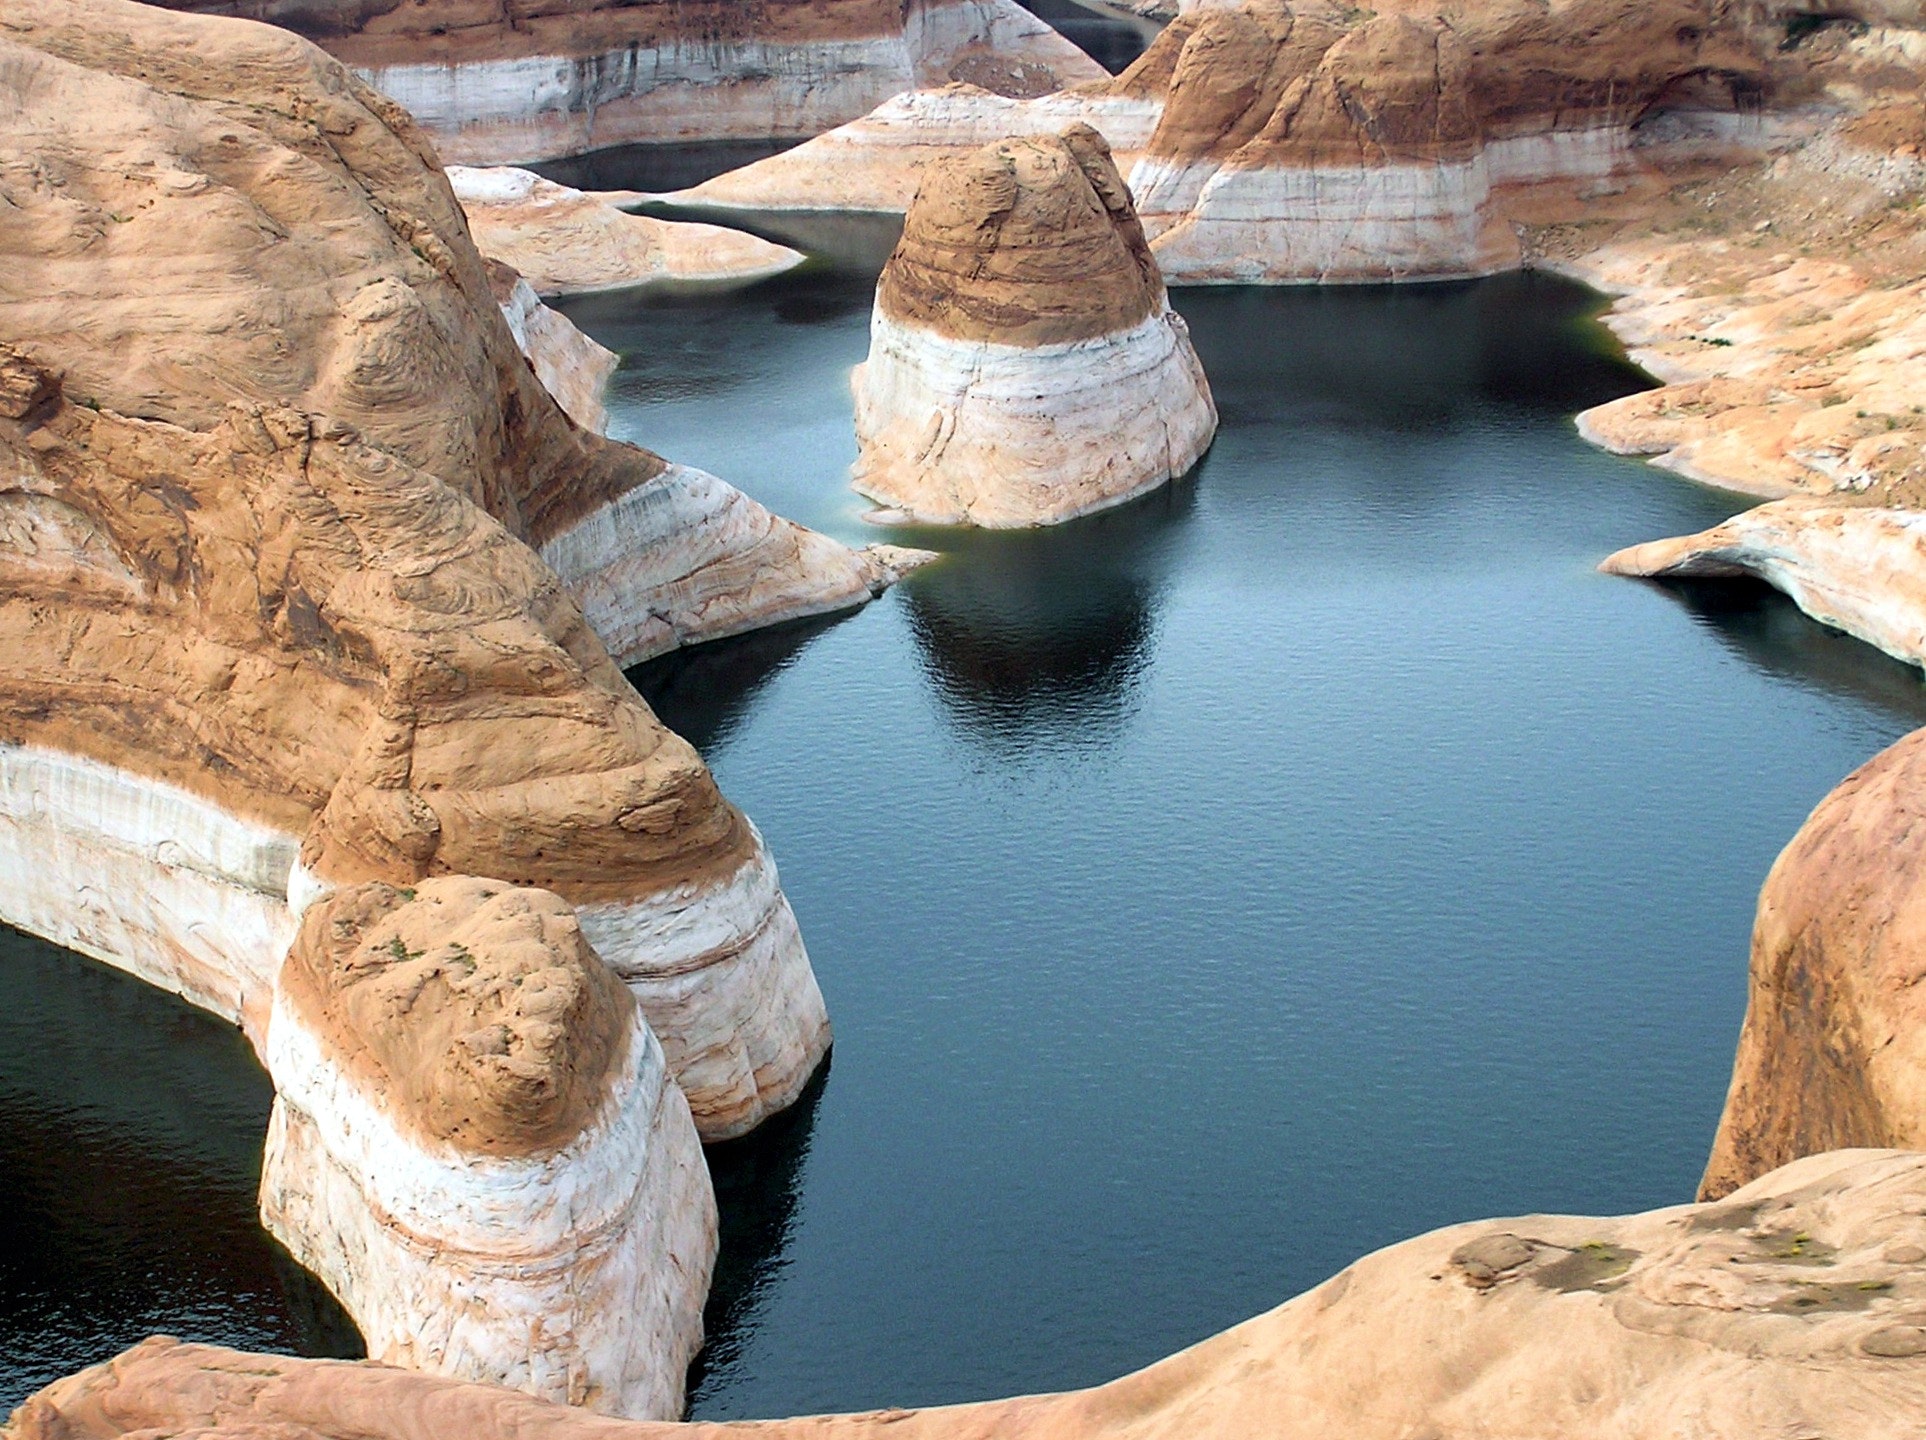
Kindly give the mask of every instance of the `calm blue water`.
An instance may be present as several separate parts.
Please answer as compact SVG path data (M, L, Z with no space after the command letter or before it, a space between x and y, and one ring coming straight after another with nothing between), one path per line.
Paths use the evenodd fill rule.
M1182 292L1225 422L1198 475L1135 506L1040 535L909 534L949 556L863 613L672 656L636 677L770 838L838 1026L832 1069L796 1116L714 1154L726 1247L692 1408L704 1417L935 1402L1102 1381L1269 1307L1374 1247L1451 1220L1537 1209L1619 1212L1689 1199L1711 1138L1743 1005L1746 940L1758 882L1808 809L1849 769L1926 718L1919 679L1754 588L1667 590L1594 574L1611 548L1712 523L1740 503L1580 445L1570 412L1636 385L1568 285L1521 278L1406 290ZM28 940L0 940L0 1404L153 1331L316 1354L353 1347L337 1315L257 1228L253 1196L269 1088L233 1031L125 978ZM725 475L781 511L852 539L874 538L852 493L848 368L864 354L870 273L827 266L731 296L578 304L575 318L628 356L613 395L618 432Z

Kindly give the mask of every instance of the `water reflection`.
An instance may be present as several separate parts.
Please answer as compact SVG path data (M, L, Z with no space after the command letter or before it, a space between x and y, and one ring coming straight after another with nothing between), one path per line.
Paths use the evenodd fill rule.
M1909 717L1915 725L1926 725L1926 688L1919 669L1892 658L1838 630L1811 619L1781 592L1753 577L1728 578L1675 578L1642 582L1673 597L1710 634L1762 675L1792 682L1817 692L1848 697L1896 716Z
M729 741L746 719L759 692L798 657L806 645L848 615L808 619L672 652L630 670L628 677L666 726L706 754Z
M759 1310L786 1263L785 1254L791 1241L818 1112L833 1062L827 1058L797 1103L744 1138L708 1147L705 1153L716 1195L719 1219L719 1252L704 1319L706 1340L690 1371L688 1390L690 1407L699 1406L741 1360L745 1346L754 1335Z
M946 559L913 577L902 588L923 671L953 720L963 732L1013 751L1107 743L1130 718L1141 681L1154 661L1159 606L1169 575L1180 562L1183 534L1194 507L1197 481L1189 478L1122 507L1048 530L911 532L908 542L944 547Z
M7 1181L9 1222L0 1240L0 1410L78 1365L99 1361L157 1331L203 1341L321 1355L359 1355L360 1337L332 1297L261 1230L256 1211L261 1145L272 1095L268 1080L235 1029L141 982L8 929L0 933L0 1143L0 1173Z

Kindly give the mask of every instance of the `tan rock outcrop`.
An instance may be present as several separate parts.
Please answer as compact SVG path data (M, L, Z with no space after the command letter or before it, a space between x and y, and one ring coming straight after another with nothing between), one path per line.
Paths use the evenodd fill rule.
M716 1209L689 1109L631 995L588 946L572 907L556 895L466 876L428 880L404 891L378 883L344 889L310 907L282 973L264 1050L277 1089L260 1189L266 1226L345 1303L375 1359L446 1376L506 1383L548 1399L636 1416L679 1416L687 1367L702 1340L702 1313L716 1246Z
M1870 1440L1911 1438L1926 1400L1926 1269L1926 1156L1862 1150L1808 1159L1769 1176L1719 1205L1687 1206L1619 1219L1537 1216L1456 1226L1377 1252L1282 1307L1140 1372L1093 1390L927 1410L728 1424L647 1425L600 1419L493 1390L351 1363L273 1359L156 1339L39 1393L14 1414L10 1440L109 1440L164 1433L230 1440L268 1434L295 1440L350 1434L376 1440L566 1440L804 1440L885 1436L898 1440L1187 1440L1202 1436L1290 1436L1294 1440L1408 1440L1408 1436L1676 1440L1682 1423L1704 1440L1835 1434Z
M1122 181L1100 134L1080 125L1052 137L1006 141L931 169L878 285L869 358L856 372L857 489L899 514L928 522L1008 527L1053 523L1127 500L1190 470L1215 432L1216 412L1184 323L1173 311Z
M257 1023L287 935L286 908L318 885L472 872L555 890L580 906L595 947L638 990L707 1135L737 1133L797 1094L827 1045L827 1021L793 921L755 830L723 800L694 752L661 728L619 674L596 630L625 658L866 597L884 563L782 522L716 480L581 432L559 412L516 351L453 197L405 116L304 41L266 26L182 16L118 1L37 0L0 15L0 55L24 104L0 114L9 203L0 210L0 334L11 338L8 416L0 419L11 545L0 556L0 722L18 757L20 862L71 840L74 868L5 895L5 917ZM84 900L159 862L179 895L151 917ZM193 814L207 848L191 861L151 850L160 816Z
M1874 1145L1926 1148L1926 1031L1918 1020L1919 981L1926 975L1926 730L1907 736L1848 777L1822 802L1778 859L1762 890L1752 944L1749 1002L1726 1106L1701 1192L1713 1199L1792 1159L1843 1146Z
M482 169L454 166L447 173L482 255L513 267L544 298L666 282L743 283L776 275L803 263L804 255L735 230L627 214L595 196L544 180L530 172L506 167Z
M567 317L545 305L530 284L513 268L491 259L487 264L491 290L519 350L528 361L539 382L560 407L580 428L598 435L606 434L610 417L604 400L608 383L620 364L620 357L579 330Z
M403 104L432 135L445 159L471 164L523 163L631 143L802 139L854 118L901 91L964 79L1014 94L1036 94L1103 76L1102 68L1013 0L548 0L520 0L512 6L442 0L162 0L173 8L257 19L288 26L331 50L377 88Z

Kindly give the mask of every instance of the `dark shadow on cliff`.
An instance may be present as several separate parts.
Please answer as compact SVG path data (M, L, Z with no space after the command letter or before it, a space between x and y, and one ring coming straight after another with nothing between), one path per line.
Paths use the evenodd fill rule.
M852 612L846 612L759 629L739 636L673 651L629 670L628 679L667 726L707 756L728 742L750 713L755 700L772 679L793 663L811 642Z
M1884 654L1876 648L1804 614L1790 599L1763 581L1749 576L1730 578L1674 578L1642 581L1676 600L1700 627L1761 674L1870 705L1917 726L1926 726L1926 683L1919 669Z
M134 978L9 929L0 928L0 1039L10 1059L0 1082L0 1164L9 1216L0 1243L0 1412L19 1402L29 1390L162 1330L186 1339L314 1356L362 1355L360 1336L334 1299L263 1231L255 1204L272 1087L238 1030Z
M959 729L976 739L1018 752L1059 745L1082 746L1117 733L1134 713L1138 686L1155 659L1158 614L1168 577L1181 561L1184 534L1195 507L1198 480L1195 474L1124 506L1062 525L1019 531L905 529L902 542L946 551L944 560L908 578L901 587L926 677Z
M743 1138L705 1148L718 1206L719 1246L716 1268L704 1316L706 1343L692 1365L688 1379L688 1404L694 1408L711 1389L725 1387L737 1378L729 1373L754 1335L758 1311L768 1291L787 1264L785 1254L792 1237L817 1115L834 1060L831 1052L794 1105Z

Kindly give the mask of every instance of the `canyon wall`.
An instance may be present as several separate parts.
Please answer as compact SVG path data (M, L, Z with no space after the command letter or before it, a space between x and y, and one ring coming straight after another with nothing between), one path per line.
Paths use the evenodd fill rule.
M855 118L898 92L959 77L1023 95L1102 77L1101 67L1012 0L561 0L520 0L513 6L439 0L166 0L173 7L285 25L331 50L374 86L409 109L449 161L483 165L532 162L630 143L799 140Z

